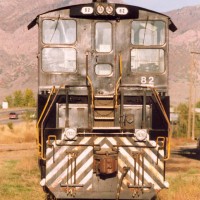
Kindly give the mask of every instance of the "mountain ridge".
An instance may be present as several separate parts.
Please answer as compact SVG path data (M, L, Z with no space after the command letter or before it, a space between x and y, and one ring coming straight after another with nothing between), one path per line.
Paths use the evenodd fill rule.
M42 0L44 1L35 0L35 4L30 4L30 0L10 0L6 1L0 1L0 19L3 19L0 28L0 42L2 44L0 51L0 88L1 90L0 101L4 100L7 95L11 94L16 90L22 90L29 88L36 92L37 90L37 42L37 29L36 27L28 31L26 26L39 14L48 11L49 9L53 9L75 3L83 3L83 1L77 0ZM177 32L171 33L170 31L170 57L169 92L172 104L177 105L178 103L187 101L189 94L189 78L190 68L192 61L191 51L200 51L200 13L199 11L200 5L195 6L191 6L163 13L169 16L178 28ZM197 54L195 56L196 67L199 63ZM199 78L199 69L197 69L197 78ZM200 90L200 85L197 83L196 87ZM123 1L117 0L118 4ZM197 99L200 98L197 93Z

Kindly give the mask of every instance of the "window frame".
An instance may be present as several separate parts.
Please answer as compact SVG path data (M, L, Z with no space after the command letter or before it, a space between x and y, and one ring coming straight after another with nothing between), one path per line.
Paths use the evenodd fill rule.
M167 41L166 34L167 29L166 25L167 26L165 21L160 19L158 20L154 19L150 19L144 20L146 19L142 19L138 20L132 20L131 23L131 35L130 39L131 39L130 43L135 46L163 46L165 45ZM165 25L163 26L164 28L164 40L163 44L147 44L143 43L145 44L139 44L141 43L136 44L133 42L134 38L133 31L132 32L133 28L133 23L136 22L145 22L143 23L147 22L147 23L152 21L153 22L161 22Z
M111 22L107 21L97 21L96 23L95 21L94 36L94 48L97 53L109 53L113 51L113 39L114 41L113 36L113 24ZM97 46L97 41L96 43L97 39L96 41L97 32L97 28L96 28L98 23L105 23L110 24L111 30L111 39L110 37L111 41L110 39L111 42L110 47L110 51L98 51Z
M41 50L41 69L44 73L55 74L76 74L77 72L77 66L78 68L77 61L77 50L75 48L69 47L56 47L50 46L52 47L43 47ZM43 58L42 60L43 56L43 50L46 49L51 49L49 48L56 49L60 49L58 48L63 49L74 49L76 54L75 58L76 56L76 58L75 62L76 66L75 70L73 72L69 72L65 71L66 72L58 71L48 71L44 70L43 65L44 67L43 62Z
M74 19L59 18L59 19L54 17L52 18L44 18L42 19L41 28L42 32L41 30L41 42L46 45L74 45L77 41L77 27L78 29L77 25L77 21ZM51 21L56 20L54 21L58 20L57 21L61 20L65 21L63 20L68 21L74 21L76 26L74 27L76 28L75 33L75 41L71 43L48 43L44 41L44 36L43 38L44 33L43 24L45 20L49 20Z
M165 49L161 48L134 48L130 50L130 66L131 66L130 69L131 73L136 74L161 74L165 73L166 69L165 60L165 56L166 52L165 54ZM164 64L163 69L160 73L160 71L133 71L132 68L132 64L131 64L132 58L132 54L131 54L133 50L162 50L163 52L163 66ZM158 67L160 67L159 65Z
M95 65L94 68L94 72L96 76L101 77L112 77L113 73L113 65L109 63L99 63ZM111 68L111 73L107 75L101 75L96 73L96 69L97 65L109 65Z

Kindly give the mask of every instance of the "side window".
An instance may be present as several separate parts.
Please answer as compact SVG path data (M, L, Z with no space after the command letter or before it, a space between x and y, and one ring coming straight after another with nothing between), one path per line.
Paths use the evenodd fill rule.
M55 73L65 73L76 72L76 50L72 48L44 48L42 51L42 69L44 72Z
M96 22L95 33L95 48L97 52L110 52L112 49L112 24L108 22L98 22L97 24Z
M50 19L46 19L48 20L43 20L42 29L42 37L43 43L48 44L71 44L75 43L76 39L76 21L74 20L64 20L60 19L56 20Z
M154 21L150 20L152 21L133 21L132 23L132 27L131 31L132 33L131 40L132 44L137 45L163 45L165 42L165 23L162 21Z

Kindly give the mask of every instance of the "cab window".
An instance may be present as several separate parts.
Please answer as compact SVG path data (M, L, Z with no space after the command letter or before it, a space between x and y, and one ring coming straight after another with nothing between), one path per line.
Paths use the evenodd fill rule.
M156 73L160 73L164 72L165 68L164 67L164 50L162 49L133 49L131 52L131 71L141 73L139 72Z
M71 20L53 19L46 19L48 20L43 20L42 29L42 37L43 43L48 44L71 44L75 43L76 39L76 22L75 20Z
M96 75L103 76L108 76L112 75L113 69L112 71L112 66L109 64L97 64L95 67L95 71Z
M72 48L43 48L42 53L42 69L44 72L55 73L69 73L76 72L76 50Z
M107 22L98 22L97 24L96 22L95 33L95 47L97 52L110 52L112 49L112 27L111 23Z
M133 21L132 23L131 34L132 32L131 40L132 44L137 45L163 45L165 42L165 23L162 21L156 21L150 20L152 21Z

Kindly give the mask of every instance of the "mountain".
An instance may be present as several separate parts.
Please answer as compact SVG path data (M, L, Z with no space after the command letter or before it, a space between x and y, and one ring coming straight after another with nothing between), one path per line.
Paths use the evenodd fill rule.
M0 1L0 17L1 21L0 32L0 42L1 46L0 51L0 102L8 95L11 94L16 90L22 90L29 88L36 92L37 88L37 40L37 26L28 31L26 26L39 14L55 8L69 5L75 3L91 2L92 1L70 0L36 0L32 4L30 0L8 0L6 1ZM177 103L188 100L189 88L189 73L192 60L191 51L200 51L200 12L199 10L200 6L191 6L165 13L165 14L169 15L178 28L178 30L174 33L170 33L170 74L169 79L171 102L176 105ZM195 61L197 68L198 68L199 63L197 62L200 57L200 55L194 55ZM199 68L196 73L198 79L200 75ZM200 85L197 81L197 89L200 89ZM117 1L113 0L113 2L124 2L120 0ZM200 97L197 93L197 98L200 98Z
M191 89L190 90L191 83L193 88L196 88L196 99L198 102L200 99L200 93L197 92L200 88L200 82L197 80L200 80L200 55L196 54L196 53L200 53L200 5L195 6L187 7L166 13L173 21L176 25L178 29L175 33L170 33L170 72L169 81L171 100L172 104L176 104L181 102L185 102L188 100ZM193 96L195 96L195 92L193 92ZM190 53L192 52L196 52L195 54ZM191 76L191 71L192 73L192 79ZM196 78L196 82L194 81Z
M4 100L6 96L12 93L17 90L23 90L27 88L31 88L35 93L37 90L37 56L37 27L34 28L28 31L27 26L37 15L45 12L49 10L74 4L86 3L90 3L93 1L91 0L35 0L33 4L30 0L6 0L0 1L0 17L1 21L0 30L0 42L1 46L0 51L0 102ZM122 0L118 0L114 2L123 2ZM113 2L112 0L109 2Z

